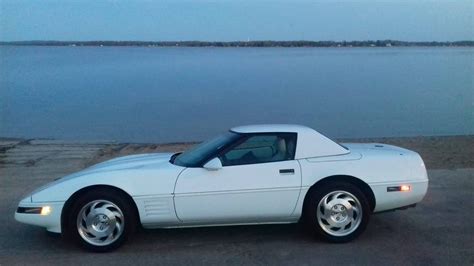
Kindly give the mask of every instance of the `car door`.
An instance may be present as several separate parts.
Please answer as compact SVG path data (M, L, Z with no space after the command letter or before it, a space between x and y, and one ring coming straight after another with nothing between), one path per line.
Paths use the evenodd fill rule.
M223 168L213 171L202 167L185 169L177 179L174 201L177 215L180 220L186 223L203 223L207 224L220 223L234 223L257 222L288 220L295 208L301 188L301 172L299 164L294 158L296 138L296 133L281 133L279 134L264 134L250 135L232 147L220 153L217 157L221 160Z

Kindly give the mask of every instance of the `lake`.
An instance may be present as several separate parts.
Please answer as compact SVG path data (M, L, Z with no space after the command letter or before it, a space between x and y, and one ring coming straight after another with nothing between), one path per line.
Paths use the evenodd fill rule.
M154 142L158 143L202 140L236 125L259 123L294 123L308 125L331 137L340 138L474 134L474 48L177 48L135 47L0 47L0 137L51 138L69 140L80 140L138 142Z

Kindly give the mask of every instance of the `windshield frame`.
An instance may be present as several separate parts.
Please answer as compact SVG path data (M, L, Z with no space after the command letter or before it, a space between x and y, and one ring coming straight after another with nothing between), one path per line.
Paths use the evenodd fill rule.
M218 155L221 151L226 149L242 139L243 135L232 131L228 131L211 139L196 145L188 150L181 153L178 153L172 156L172 160L169 162L175 165L184 167L195 168L201 167L208 161L212 159ZM180 156L189 156L190 154L198 152L204 149L203 154L200 154L197 158L193 160L183 161L182 157L180 161ZM224 138L221 142L213 143L219 140L219 138ZM215 146L205 147L210 145L214 145Z

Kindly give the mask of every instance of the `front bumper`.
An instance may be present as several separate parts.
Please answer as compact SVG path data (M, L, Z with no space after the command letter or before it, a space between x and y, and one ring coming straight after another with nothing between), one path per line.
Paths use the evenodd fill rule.
M61 233L61 212L65 202L48 202L34 203L24 200L21 201L15 214L15 218L18 222L44 227L50 232ZM44 215L35 210L48 206L50 210L48 214Z

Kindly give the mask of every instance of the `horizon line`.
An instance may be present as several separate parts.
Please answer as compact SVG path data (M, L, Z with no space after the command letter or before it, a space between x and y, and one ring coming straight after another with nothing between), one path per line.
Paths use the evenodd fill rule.
M42 40L18 41L0 41L0 46L57 46L88 47L92 46L105 47L169 47L211 47L226 48L230 47L269 48L275 47L288 48L299 48L310 47L321 48L344 47L474 47L474 41L469 40L451 41L439 42L441 41L403 41L387 39L388 40L340 41L314 41L302 40L280 41L273 40L221 41L129 41L118 40L72 41Z
M411 40L389 39L363 39L341 40L322 40L300 39L283 40L273 39L265 39L231 40L222 41L216 40L198 40L194 39L184 40L137 40L115 39L102 39L80 40L66 40L44 39L30 39L28 40L0 40L0 43L25 42L100 42L164 42L219 42L223 43L236 42L255 42L259 41L274 42L360 42L383 41L408 42L418 43L416 42L436 42L441 43L464 42L474 42L474 39L470 39L448 40L443 41L435 40Z

